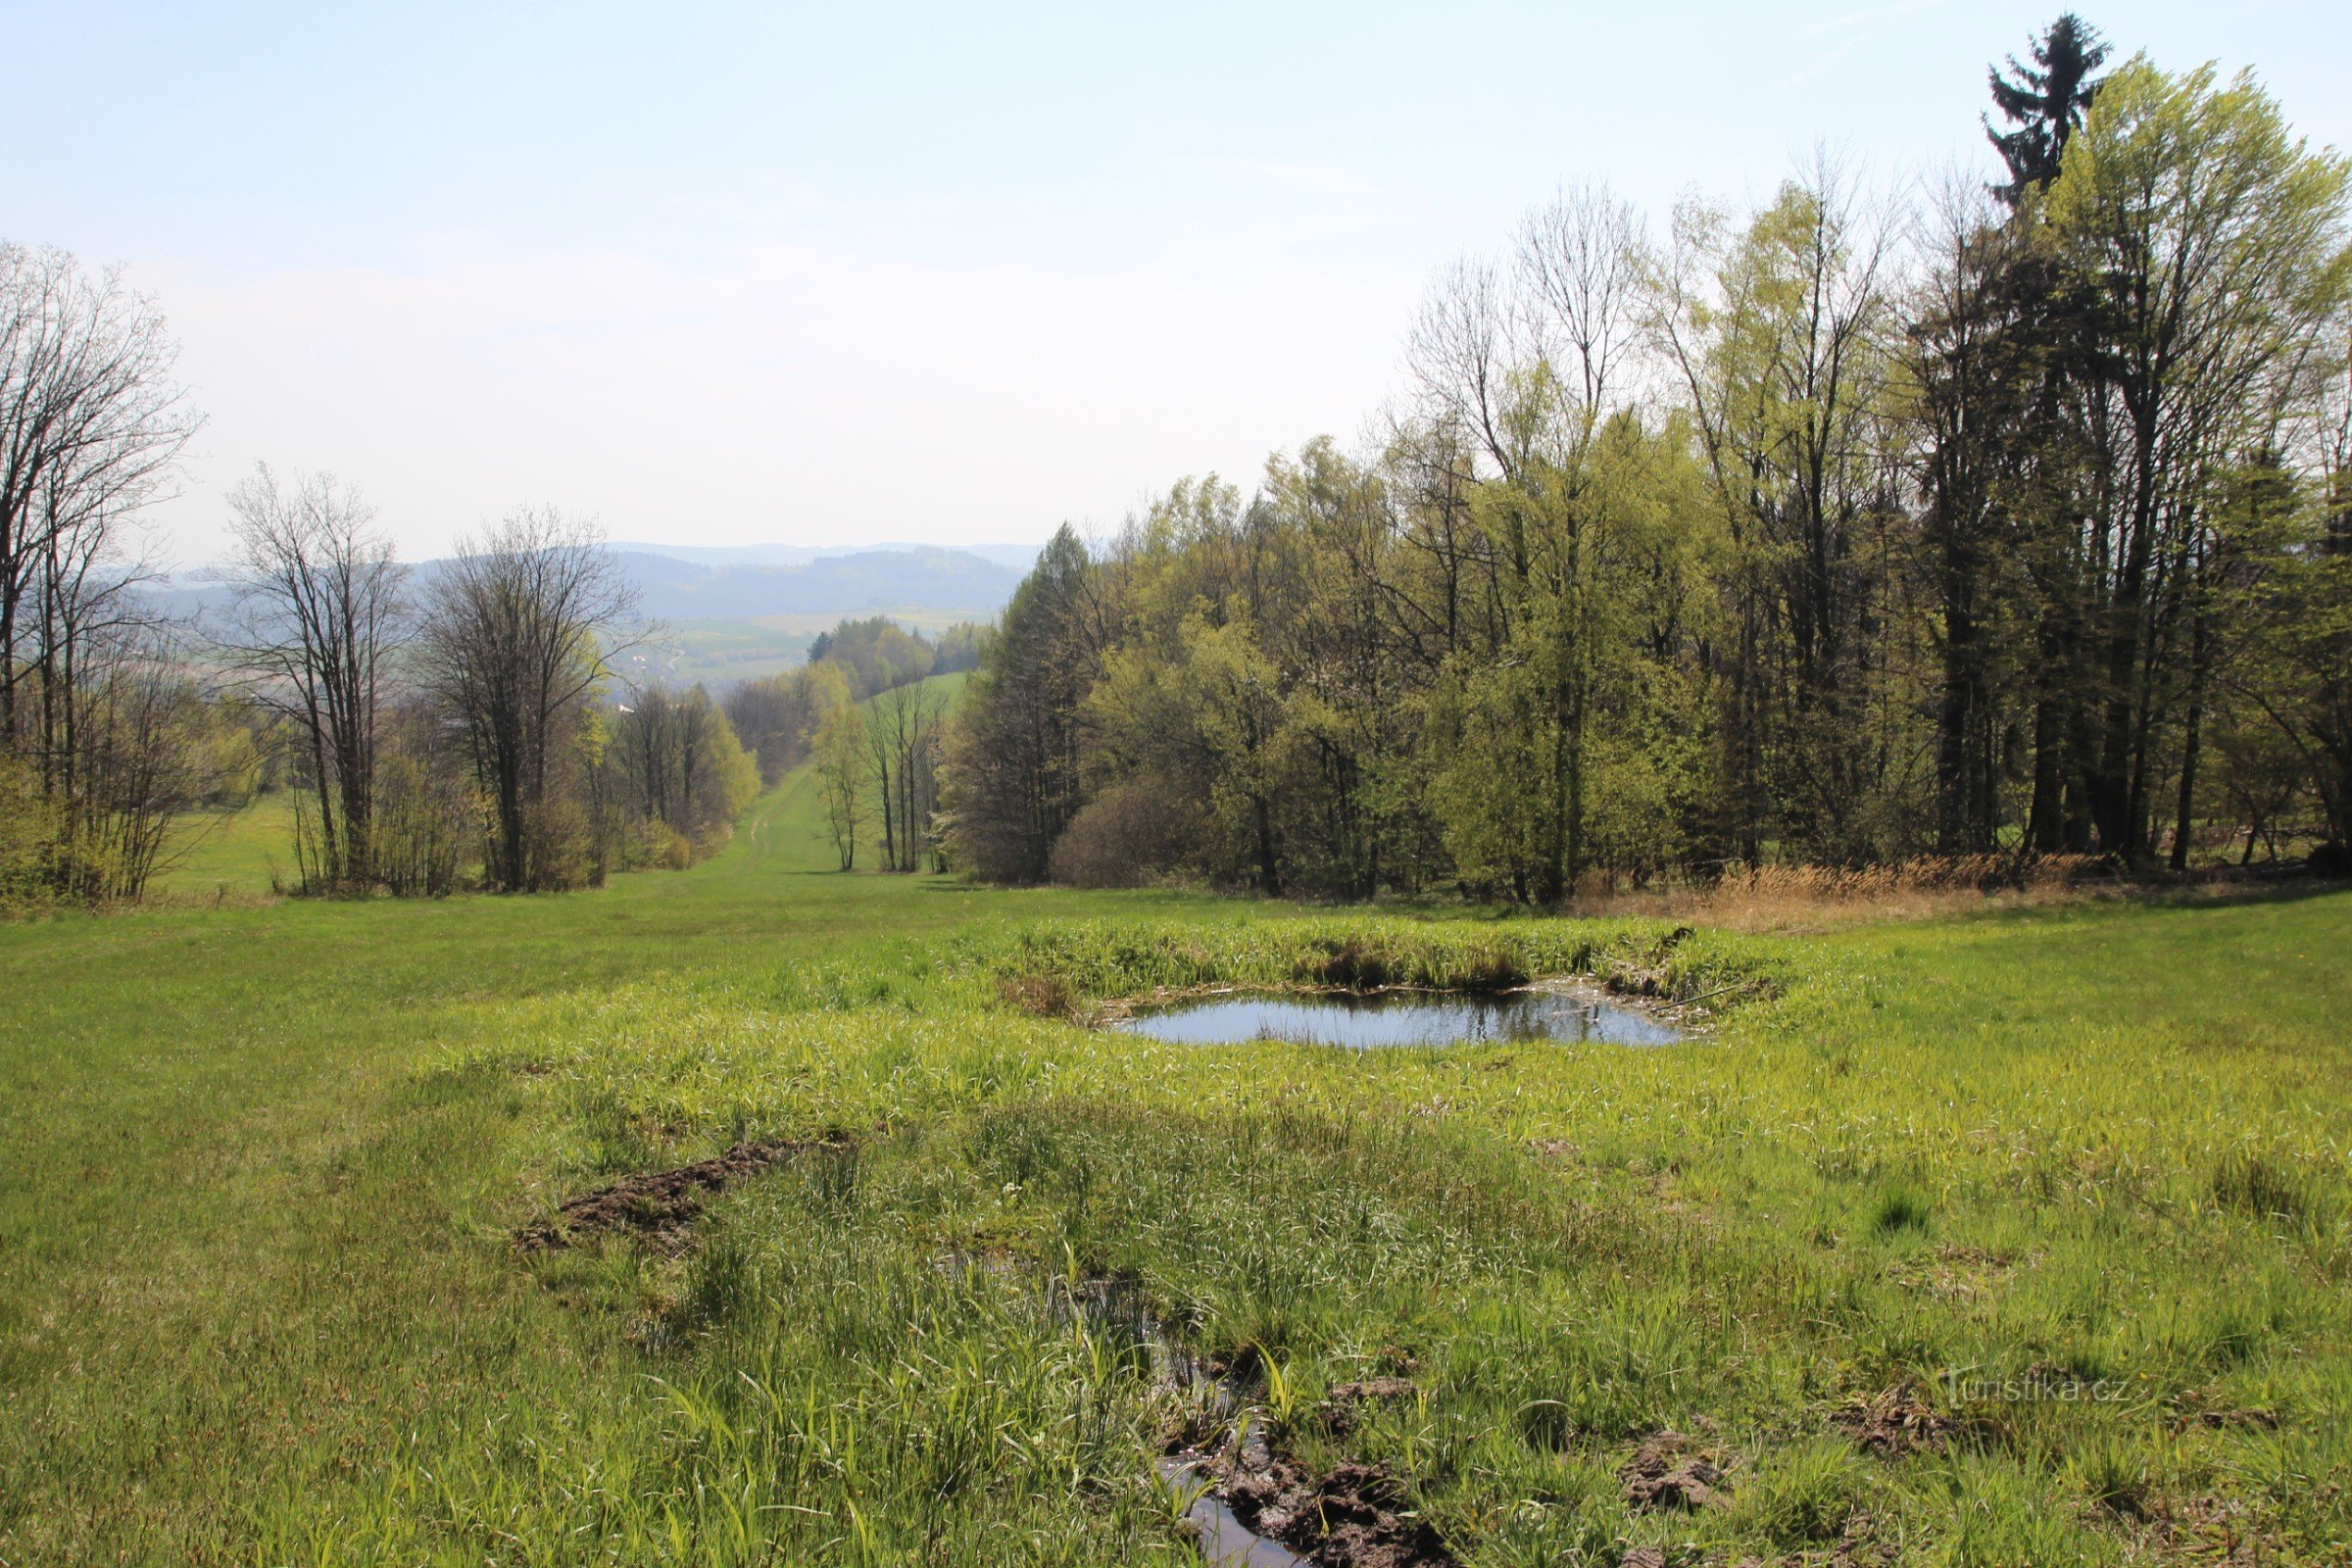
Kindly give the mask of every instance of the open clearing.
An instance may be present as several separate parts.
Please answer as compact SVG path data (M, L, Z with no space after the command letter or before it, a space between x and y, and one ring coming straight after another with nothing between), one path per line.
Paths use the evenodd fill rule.
M230 906L0 927L0 1562L1197 1562L1152 1461L1197 1423L1130 1343L1054 1302L1108 1280L1250 1392L1255 1428L1304 1489L1361 1480L1469 1563L2338 1561L2352 1536L2352 895L2192 906L2083 905L1774 938L1700 931L1666 950L1667 927L1316 910L1173 895L975 891L939 878L833 875L807 778L769 795L710 865L569 897ZM1593 1044L1353 1052L1286 1045L1183 1047L1035 1015L1004 999L1102 999L1207 982L1280 983L1362 950L1420 976L1665 962L1689 983L1754 988L1704 1040L1651 1050ZM614 1236L525 1248L567 1198L753 1145L775 1155L693 1184L682 1248Z

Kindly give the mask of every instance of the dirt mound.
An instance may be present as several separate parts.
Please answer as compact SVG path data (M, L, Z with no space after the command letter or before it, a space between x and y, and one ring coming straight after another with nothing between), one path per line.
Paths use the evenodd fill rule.
M674 1257L683 1250L706 1197L773 1167L817 1144L783 1139L740 1142L719 1155L666 1170L635 1174L562 1202L555 1221L524 1226L515 1233L516 1243L526 1250L560 1250L600 1236L627 1232L657 1252Z
M1344 1436L1354 1428L1368 1406L1412 1400L1420 1391L1410 1379L1395 1376L1377 1376L1357 1382L1344 1383L1331 1388L1322 1409L1326 1427L1335 1434Z
M1916 1384L1904 1381L1841 1411L1835 1420L1862 1448L1882 1458L1898 1458L1924 1452L1940 1452L1962 1430L1962 1424L1931 1407L1919 1394Z
M1631 1459L1618 1471L1627 1501L1638 1511L1672 1509L1691 1510L1730 1506L1725 1473L1706 1456L1693 1450L1691 1440L1672 1432L1659 1432L1644 1440Z
M1318 1479L1286 1460L1273 1457L1258 1467L1233 1473L1220 1494L1241 1524L1258 1535L1279 1542L1325 1568L1452 1568L1456 1561L1427 1523L1404 1514L1407 1503L1401 1484L1385 1467L1345 1462Z

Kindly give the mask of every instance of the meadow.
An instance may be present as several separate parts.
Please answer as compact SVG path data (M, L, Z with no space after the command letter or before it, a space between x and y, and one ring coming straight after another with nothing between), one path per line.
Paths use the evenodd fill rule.
M2343 1561L2352 1537L2352 894L2052 904L1774 933L1404 908L1311 908L1186 894L978 890L946 878L836 874L808 777L765 797L713 862L573 896L419 902L240 902L0 926L0 1563L1197 1563L1152 1457L1209 1422L1133 1342L1066 1303L1106 1280L1249 1393L1244 1419L1304 1472L1371 1464L1462 1563ZM1425 982L1615 967L1722 1004L1702 1037L1668 1049L1526 1045L1357 1054L1297 1046L1176 1047L1083 1026L1090 1004L1160 987L1379 975ZM799 1152L710 1200L677 1254L619 1239L531 1251L515 1241L577 1192L771 1138ZM1640 1460L1666 1433L1720 1479L1694 1507L1642 1505ZM185 891L256 860L248 822ZM1331 1396L1379 1376L1378 1402Z

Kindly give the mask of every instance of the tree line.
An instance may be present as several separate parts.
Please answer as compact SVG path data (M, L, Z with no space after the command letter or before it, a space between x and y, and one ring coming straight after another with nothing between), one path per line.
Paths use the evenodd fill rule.
M2340 863L2352 830L2352 303L2345 160L2305 144L2255 81L2110 60L2100 35L2069 14L1990 75L1993 183L1952 178L1898 201L1821 156L1752 211L1686 200L1661 227L1600 186L1582 186L1529 212L1504 255L1464 259L1433 283L1406 342L1408 382L1359 450L1323 438L1272 460L1250 495L1214 477L1179 483L1094 551L1065 528L1016 594L946 749L942 824L957 864L996 880L1119 882L1178 873L1282 892L1357 896L1436 888L1548 905L1594 881L1631 884L1778 858L1859 865L1923 856L2100 854L2136 866L2280 853L2316 841Z
M636 596L592 526L550 508L519 508L459 546L422 578L397 561L364 501L327 474L283 485L265 466L229 496L238 556L231 568L234 607L201 646L232 686L276 713L302 771L295 850L306 888L439 895L469 885L514 893L596 886L613 869L685 866L724 843L758 788L757 766L721 708L699 686L683 691L624 679L617 661L652 632L636 616Z
M234 804L272 784L295 792L297 876L307 891L442 894L466 886L530 892L594 884L614 867L685 863L720 844L758 786L757 765L705 691L623 690L614 660L639 635L634 597L593 529L551 509L519 509L467 541L422 580L399 562L358 494L324 474L281 480L265 466L232 491L231 608L201 622L176 621L153 608L139 511L169 492L180 454L201 423L173 375L175 350L153 302L63 253L0 244L0 902L138 899L198 806Z

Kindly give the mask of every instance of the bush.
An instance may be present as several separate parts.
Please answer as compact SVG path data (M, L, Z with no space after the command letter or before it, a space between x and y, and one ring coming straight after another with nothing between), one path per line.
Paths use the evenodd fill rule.
M0 908L14 903L36 903L48 898L52 848L63 830L57 811L41 795L37 774L27 761L0 754Z
M1056 883L1083 888L1127 888L1160 881L1195 864L1201 836L1201 820L1198 806L1161 781L1142 778L1105 788L1077 812L1054 845L1050 858L1050 876Z
M480 853L481 802L449 758L438 758L420 748L392 751L379 764L376 801L375 851L378 874L394 896L442 897L458 890Z

